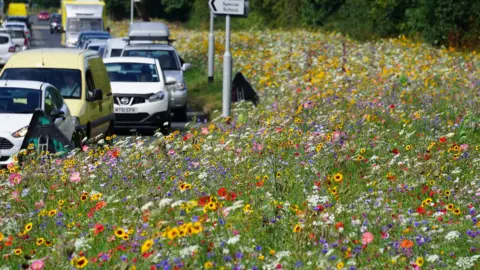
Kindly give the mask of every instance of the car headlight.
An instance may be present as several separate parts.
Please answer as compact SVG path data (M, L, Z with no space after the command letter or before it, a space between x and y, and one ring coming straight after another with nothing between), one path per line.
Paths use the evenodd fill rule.
M165 95L163 91L160 91L149 97L149 101L152 102L163 100L163 99Z
M74 45L78 44L77 43L77 40L73 39L69 39L68 41L67 39L67 43Z
M185 88L185 84L183 83L177 82L179 83L174 84L173 86L173 90L179 90L179 91L184 89Z
M28 126L26 126L18 130L13 133L12 134L13 137L18 138L25 137L25 134L26 136L28 130Z
M56 21L55 23L54 21L52 24L53 27L56 27L57 25Z

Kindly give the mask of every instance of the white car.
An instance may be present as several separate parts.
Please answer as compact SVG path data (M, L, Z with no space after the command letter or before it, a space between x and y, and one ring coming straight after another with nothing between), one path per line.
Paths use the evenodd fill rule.
M31 33L28 28L26 24L22 22L12 21L5 21L2 26L5 28L19 28L23 29L24 32L26 37L29 39L31 39L32 36Z
M0 66L4 66L12 55L16 52L16 48L10 35L11 34L5 33L0 33Z
M29 46L29 43L27 38L22 28L0 28L0 33L5 33L10 35L13 42L16 48L16 51L20 51L27 50Z
M162 69L157 59L140 57L113 57L103 59L105 65L110 79L114 100L115 128L131 128L155 130L159 128L164 132L168 132L170 125L170 92L168 87L172 86L176 83L175 79L170 77L166 79Z
M0 117L1 121L0 130L0 166L10 164L13 160L13 155L19 152L33 115L35 109L40 108L46 112L66 137L71 141L75 128L75 122L70 113L69 109L58 90L50 84L41 82L31 81L0 80Z

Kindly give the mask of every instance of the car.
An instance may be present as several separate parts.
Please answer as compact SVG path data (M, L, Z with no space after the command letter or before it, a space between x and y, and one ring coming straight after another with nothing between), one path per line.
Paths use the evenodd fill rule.
M36 109L42 109L48 115L63 134L71 141L75 128L75 124L68 107L57 89L52 85L48 83L34 81L0 80L0 118L2 119L0 127L0 165L5 166L13 161L13 156L19 152L31 121L33 114Z
M19 22L24 23L27 27L27 28L31 33L32 31L32 25L28 17L22 16L8 16L6 21L4 21L4 23L9 22Z
M49 12L43 11L39 13L38 14L37 16L38 20L49 20L50 18L50 16Z
M25 50L29 48L29 43L28 38L26 38L25 34L22 28L0 28L0 33L4 33L9 34L16 48L15 51L21 51Z
M84 46L84 49L90 50L99 51L101 47L104 47L106 43L106 39L91 39L87 41Z
M122 51L126 45L127 43L126 38L111 38L106 41L106 43L104 51L103 58L114 57L122 56L121 55Z
M23 29L24 32L26 37L29 39L32 37L31 32L28 28L26 24L22 22L12 21L14 22L8 21L3 23L3 28L19 28Z
M77 43L76 44L76 48L79 49L80 49L84 48L84 44L87 40L92 39L106 39L104 40L111 38L111 36L109 32L105 31L84 31L79 34Z
M11 57L16 51L15 45L9 33L0 33L0 66L3 67L8 61Z
M74 138L75 146L80 146L84 138L95 138L100 135L105 136L112 135L114 125L113 98L109 78L105 66L97 52L84 50L61 48L51 48L49 49L34 49L16 53L11 57L1 72L0 78L6 80L30 80L48 82L55 86L60 92L70 109L75 121L76 132Z
M57 14L52 14L52 17L51 15L49 23L50 25L50 33L55 33L62 32L62 24L61 20L62 20L61 16Z
M173 42L169 39L170 33L168 28L165 24L158 22L135 22L130 27L127 43L122 52L122 57L148 57L158 59L166 76L175 78L177 82L172 88L175 90L171 93L170 102L171 109L178 121L187 121L187 87L184 76L184 72L191 68L191 64L185 62L181 59L176 50L171 44ZM144 43L138 43L138 41L151 41Z
M176 83L176 79L169 77L165 77L158 59L139 57L112 57L103 59L110 79L114 100L115 124L115 128L127 128L146 129L155 130L160 128L164 134L168 134L170 127L170 110L169 101L170 92L167 87Z

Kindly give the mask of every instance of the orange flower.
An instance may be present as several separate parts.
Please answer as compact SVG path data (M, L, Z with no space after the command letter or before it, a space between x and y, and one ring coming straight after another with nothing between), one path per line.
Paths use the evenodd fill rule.
M409 249L413 247L414 246L414 242L410 240L406 239L403 239L405 240L401 240L403 241L401 242L400 247Z

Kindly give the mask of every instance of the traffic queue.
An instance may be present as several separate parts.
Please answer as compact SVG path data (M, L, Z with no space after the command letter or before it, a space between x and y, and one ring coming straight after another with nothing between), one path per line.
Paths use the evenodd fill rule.
M17 49L16 42L10 32L0 33L0 44L3 37L8 38L8 46L16 48L11 50L0 74L0 166L11 163L20 150L35 110L40 109L48 116L61 133L76 147L80 147L87 139L112 135L115 129L142 129L158 130L165 134L169 133L172 117L185 122L187 111L187 88L183 73L192 67L180 57L172 44L167 24L156 22L136 22L130 25L128 37L113 38L108 31L104 31L81 28L75 40L71 34L67 43L76 47L57 48L30 49L27 41L21 49ZM72 29L69 24L70 20L59 19L66 22L66 29ZM50 31L64 33L63 29ZM57 16L49 16L50 21ZM46 20L46 16L42 13L42 18Z

